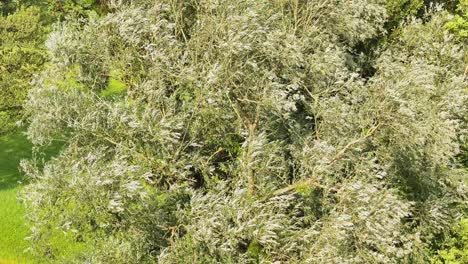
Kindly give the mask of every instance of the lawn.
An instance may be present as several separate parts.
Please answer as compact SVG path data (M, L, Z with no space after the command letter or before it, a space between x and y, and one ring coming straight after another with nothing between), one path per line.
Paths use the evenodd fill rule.
M32 154L32 144L28 141L24 132L17 132L10 135L0 137L0 264L14 264L47 263L47 260L39 260L26 252L29 242L25 240L29 231L24 219L25 213L23 207L18 200L17 196L24 183L24 176L19 169L19 164L21 160L30 158ZM54 235L55 239L53 245L61 252L55 257L60 258L79 253L85 246L81 243L75 243L68 238L64 236L61 231ZM55 144L42 150L43 156L46 160L57 154L61 146L60 144Z
M17 197L18 192L21 188L20 182L23 177L18 168L20 160L31 156L31 145L21 131L12 135L0 137L0 264L32 263L34 258L24 252L27 247L27 241L24 240L28 233L28 229L24 222L24 211L21 204L18 202Z

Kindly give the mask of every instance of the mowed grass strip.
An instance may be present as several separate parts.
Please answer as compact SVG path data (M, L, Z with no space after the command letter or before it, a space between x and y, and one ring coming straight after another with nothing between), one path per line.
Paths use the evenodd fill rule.
M28 229L24 221L24 209L17 199L18 192L22 188L20 183L23 179L23 175L19 172L19 164L22 159L31 157L31 145L22 131L12 135L0 137L0 264L11 264L34 263L32 257L24 251L28 248L28 243L25 239L28 233Z

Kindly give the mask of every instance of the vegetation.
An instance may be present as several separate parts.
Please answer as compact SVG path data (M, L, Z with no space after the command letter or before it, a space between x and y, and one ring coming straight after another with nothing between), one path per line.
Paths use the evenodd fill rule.
M33 158L32 145L27 139L24 131L19 130L9 135L0 137L0 165L0 197L0 211L3 215L0 219L0 264L21 263L39 263L40 258L36 258L28 251L29 243L26 239L29 234L29 229L24 221L25 211L22 205L18 202L17 197L23 186L27 181L24 176L18 169L22 159L29 159ZM62 236L55 239L53 242L56 247L60 247L63 255L71 255L82 249L73 244L73 241L69 241ZM36 154L34 157L41 160L48 160L51 156L56 155L60 148L60 144L55 143L49 148L42 149L41 154Z
M454 231L454 233L445 249L439 251L433 262L439 264L441 263L456 264L468 263L468 219L462 219L459 224Z
M3 1L0 5L0 24L0 135L15 129L17 123L23 119L22 112L22 104L27 95L28 90L32 87L33 76L41 71L47 59L47 52L44 45L47 35L51 30L51 24L56 21L62 20L67 16L76 18L86 16L97 12L105 12L96 1L92 0L80 1L76 2L71 0L42 0L40 1Z
M38 7L31 7L27 8L21 7L18 11L13 14L0 17L0 121L0 134L10 130L14 128L15 122L20 119L22 104L30 87L30 83L34 74L40 71L46 59L43 43L45 39L45 33Z
M468 38L468 2L467 0L463 0L461 1L460 1L457 7L457 13L452 20L447 23L446 27L457 35L458 38L464 39Z
M383 0L239 0L167 0L99 1L46 0L40 1L5 1L0 20L1 67L0 126L3 131L11 130L15 123L24 123L34 154L20 165L28 180L19 197L25 209L7 214L16 220L24 212L31 228L29 249L35 260L50 263L461 263L467 262L467 178L468 60L466 31L467 1ZM50 159L44 158L48 148L60 143L63 147ZM23 231L4 237L16 241L27 234ZM0 182L10 176L3 172ZM1 229L12 224L0 222ZM4 197L12 198L18 189Z
M13 136L3 137L0 140L0 165L0 210L1 214L0 221L0 263L4 263L6 260L15 261L26 262L32 258L23 252L28 248L28 242L24 239L28 234L28 228L22 220L24 216L24 210L21 205L16 199L19 189L19 182L24 180L18 170L20 160L26 158L30 158L31 149L31 145L27 140L24 134L11 135Z

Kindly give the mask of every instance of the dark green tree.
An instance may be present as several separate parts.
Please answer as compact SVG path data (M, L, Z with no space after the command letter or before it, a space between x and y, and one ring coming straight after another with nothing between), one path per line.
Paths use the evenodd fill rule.
M15 127L15 122L21 119L22 113L22 104L31 86L34 74L39 73L46 59L47 55L44 45L47 31L43 23L43 18L39 8L35 7L21 7L11 14L4 16L0 16L0 134L12 129Z

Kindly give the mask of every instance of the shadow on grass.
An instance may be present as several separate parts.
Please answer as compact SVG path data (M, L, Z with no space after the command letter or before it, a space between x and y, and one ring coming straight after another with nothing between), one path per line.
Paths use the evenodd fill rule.
M32 143L28 140L24 131L17 131L17 132L4 136L0 136L0 191L17 187L24 179L24 175L21 171L19 167L21 160L26 159L30 159L32 156ZM53 145L44 149L42 155L47 160L58 154L63 144L51 144Z
M18 186L20 181L22 181L23 175L19 169L19 164L22 159L29 159L32 155L31 151L32 145L27 139L26 135L22 132L17 132L10 135L0 137L0 190L10 189Z

